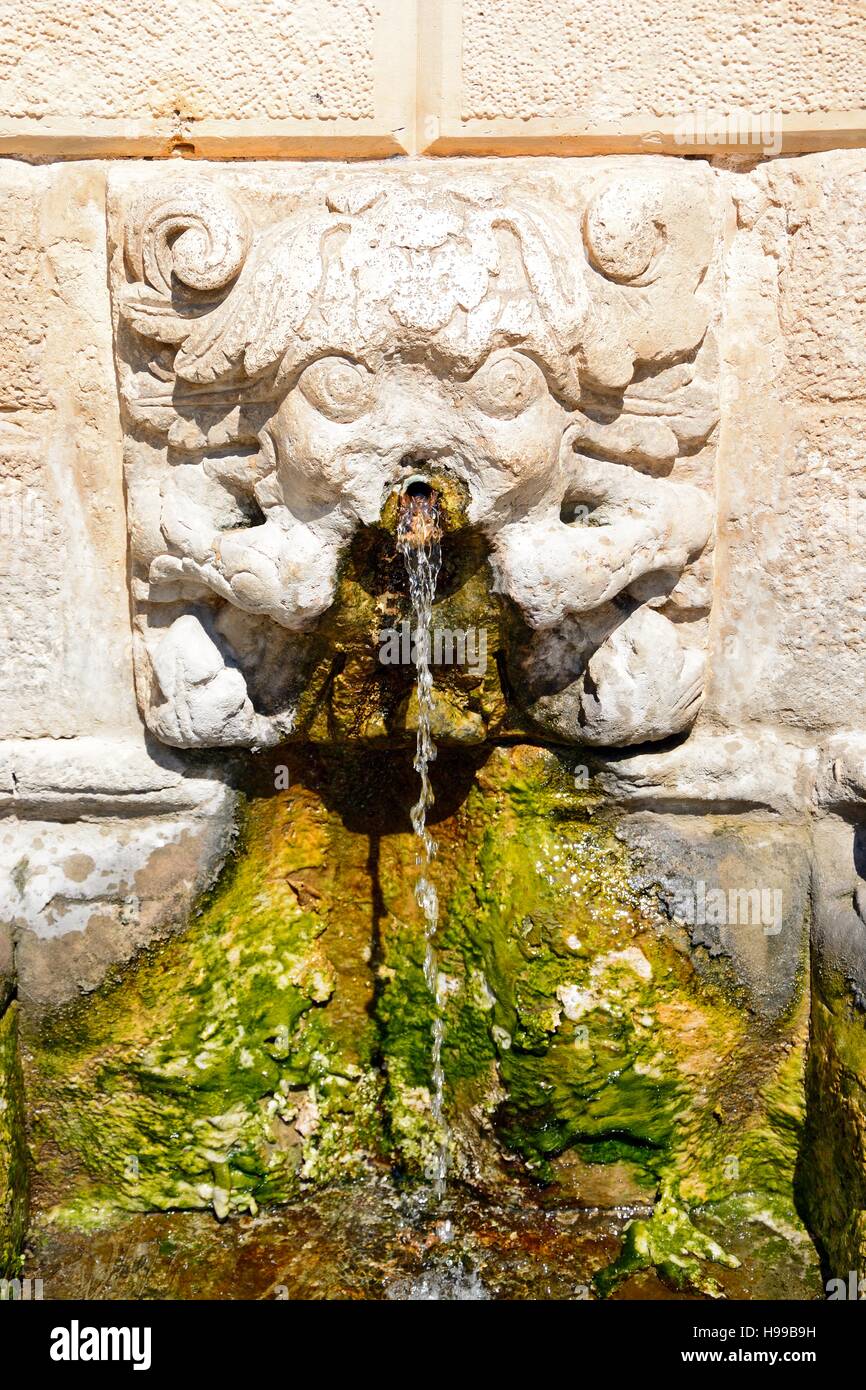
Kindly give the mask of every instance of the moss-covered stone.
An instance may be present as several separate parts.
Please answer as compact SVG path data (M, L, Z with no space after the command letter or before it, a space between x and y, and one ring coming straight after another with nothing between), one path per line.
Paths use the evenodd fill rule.
M241 846L216 890L186 933L146 953L91 997L52 1016L29 1043L34 1139L42 1185L71 1220L98 1220L118 1206L134 1209L196 1208L210 1203L219 1215L290 1197L303 1181L355 1174L377 1142L379 1080L372 1067L373 1029L365 1010L371 996L363 955L367 940L348 940L351 919L340 916L339 893L327 890L335 864L326 813L318 800L298 788L279 796L257 797L250 804Z
M293 740L320 745L410 745L414 740L417 711L414 695L415 667L409 657L411 610L406 569L396 543L398 498L392 494L385 505L380 523L357 532L342 563L336 599L308 641L305 660L298 667ZM435 737L440 744L478 744L511 729L510 721L521 718L516 710L508 711L499 665L506 642L503 624L512 621L496 596L488 559L489 545L481 533L466 522L467 495L455 479L432 473L429 480L437 491L444 530L441 548L441 565L431 627L456 642L458 633L483 638L483 651L471 645L461 654L457 645L433 655L436 679ZM393 656L385 633L399 634Z
M493 751L452 821L439 827L440 967L448 978L444 1058L453 1120L454 1166L473 1177L481 1160L465 1115L490 1134L487 1148L522 1157L526 1171L568 1199L582 1198L580 1176L600 1164L620 1166L631 1200L638 1192L657 1207L650 1221L636 1224L620 1262L600 1280L605 1291L646 1263L708 1291L714 1285L702 1262L729 1257L692 1221L692 1213L768 1222L792 1239L809 1244L793 1203L793 1177L802 1125L805 1021L802 997L783 1019L758 1021L718 986L701 981L651 897L634 889L635 874L609 814L593 795L576 789L565 759L548 751L524 747ZM404 1160L421 1159L427 1151L419 1133L427 1110L417 1100L428 1081L431 1007L421 972L423 945L405 891L412 870L404 863L382 885L391 910L383 930L385 975L378 1011L395 1129L413 1136Z
M21 1249L27 1225L29 1176L25 1132L23 1084L17 1044L17 1005L13 1000L0 1017L0 1277L15 1276L19 1271Z
M424 979L424 925L414 897L418 851L407 820L417 781L405 754L365 750L338 755L282 752L259 767L239 852L189 931L149 953L89 999L45 1022L29 1051L41 1196L74 1222L101 1219L117 1208L214 1207L218 1214L291 1198L305 1185L352 1176L380 1160L420 1179L440 1141L430 1118L432 1000ZM653 1215L632 1227L620 1259L598 1279L605 1293L635 1269L654 1264L670 1279L711 1290L708 1262L731 1262L724 1245L726 1223L755 1218L795 1240L805 1239L790 1196L802 1122L804 1022L801 1006L771 1021L750 1015L722 986L701 979L617 835L615 818L570 769L569 758L542 748L445 749L435 765L439 963L446 985L444 1061L453 1176L488 1188L525 1178L556 1200L593 1202L601 1168L612 1175L611 1202L639 1202Z
M866 1015L843 978L827 969L817 973L813 981L811 1031L807 1081L809 1105L798 1188L811 1228L823 1248L830 1278L846 1278L850 1272L866 1275Z

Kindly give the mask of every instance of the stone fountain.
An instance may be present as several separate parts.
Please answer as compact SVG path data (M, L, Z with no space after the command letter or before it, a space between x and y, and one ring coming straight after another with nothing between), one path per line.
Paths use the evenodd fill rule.
M841 331L828 263L852 306L862 303L864 158L854 149L762 161L641 153L450 158L439 126L429 157L365 148L358 162L131 160L6 169L11 221L51 249L51 295L23 285L46 324L46 383L22 368L0 431L8 496L29 499L4 575L11 641L35 684L8 693L9 734L0 741L0 1265L59 1271L82 1233L135 1231L158 1244L164 1213L188 1213L195 1242L279 1214L371 1202L384 1226L406 1224L423 1252L449 1247L446 1284L497 1292L496 1269L454 1265L486 1202L511 1227L568 1217L589 1297L639 1290L803 1299L866 1260L866 1001L862 587L862 320Z

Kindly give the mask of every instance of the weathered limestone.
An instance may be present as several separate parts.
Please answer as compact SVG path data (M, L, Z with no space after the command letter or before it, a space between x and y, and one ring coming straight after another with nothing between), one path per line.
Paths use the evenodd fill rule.
M695 0L643 0L639 8L600 9L586 0L335 0L253 0L241 7L232 0L146 0L132 9L121 0L8 1L0 21L0 152L39 158L186 154L201 157L366 157L405 153L713 153L729 143L765 155L865 143L866 30L859 9L821 0L805 12L796 0L724 0L710 13ZM734 126L714 127L714 116L734 117Z
M639 813L623 819L618 833L626 845L651 865L646 874L638 873L634 881L657 892L662 906L688 935L693 963L699 975L724 984L746 1001L753 1015L773 1020L785 1015L804 990L806 972L809 889L809 838L805 827L783 827L774 821L753 817L673 816Z
M256 0L238 7L232 0L152 0L132 8L121 0L101 0L85 5L69 0L59 5L39 1L5 5L0 29L0 152L66 158L93 155L166 155L173 152L218 157L245 155L372 156L403 152L413 123L415 6L400 0Z
M192 906L213 881L232 842L230 798L221 787L213 787L211 794L187 814L152 816L140 813L127 820L98 819L67 824L43 820L7 821L0 825L0 911L13 932L18 994L29 1015L93 990L110 968L131 958L138 949L184 924Z
M0 202L4 235L0 250L0 271L11 312L0 357L0 458L0 646L0 738L60 738L139 729L130 687L130 648L125 587L125 531L118 416L111 386L111 324L107 297L104 207L105 173L95 165L35 170L7 161L0 168Z
M166 749L146 745L139 732L136 737L8 740L0 742L0 914L11 967L12 942L15 948L15 982L26 1016L94 989L111 965L128 960L143 944L183 923L191 906L216 875L232 842L233 795L223 779L184 766Z
M177 923L223 859L231 802L223 785L192 775L163 749L146 749L134 700L126 580L126 523L120 463L121 438L114 388L105 235L105 171L97 165L32 169L8 162L0 168L3 237L0 264L10 311L0 364L0 684L0 887L4 942L15 943L17 989L24 1011L58 1002L98 983L109 964L126 959L154 933Z
M759 6L724 0L710 12L695 0L643 0L639 7L615 6L601 9L589 0L497 0L438 0L420 8L419 149L434 153L602 153L614 150L686 154L716 152L733 137L733 147L773 155L864 142L864 79L866 75L866 27L859 11L824 0L805 10L794 0L772 0ZM740 119L731 127L716 120L731 115Z
M861 606L864 577L863 471L866 461L863 406L866 384L860 304L864 283L862 186L864 162L861 154L839 152L796 161L779 161L749 175L724 175L737 208L737 228L728 256L721 386L722 412L717 561L720 591L713 612L709 687L703 716L735 727L754 722L818 731L858 726L866 663ZM822 344L823 366L817 371L818 343Z

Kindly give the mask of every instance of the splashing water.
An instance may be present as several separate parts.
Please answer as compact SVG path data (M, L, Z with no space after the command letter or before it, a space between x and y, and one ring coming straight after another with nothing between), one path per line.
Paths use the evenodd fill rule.
M440 1138L430 1174L436 1199L444 1196L448 1165L448 1129L444 1114L444 1074L442 1062L446 984L439 971L435 939L438 922L438 897L429 872L438 847L426 824L427 812L435 802L428 769L437 754L430 727L433 710L433 681L430 663L432 609L441 563L439 516L434 496L427 491L417 495L405 494L398 525L398 546L408 575L415 648L418 719L414 767L421 779L420 796L411 810L411 823L419 844L416 862L420 867L414 894L425 918L425 943L424 978L434 1001L434 1013L431 1060L432 1085L431 1112ZM447 1240L451 1224L445 1223L448 1228L443 1234Z
M457 1264L444 1266L441 1270L429 1271L414 1279L408 1278L394 1280L385 1285L386 1298L390 1301L488 1301L490 1296L476 1271Z

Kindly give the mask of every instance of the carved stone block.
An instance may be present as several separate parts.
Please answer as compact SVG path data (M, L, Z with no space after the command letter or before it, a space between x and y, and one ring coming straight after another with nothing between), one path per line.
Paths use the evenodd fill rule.
M613 746L662 739L690 727L702 699L711 577L719 214L716 185L707 167L607 159L577 168L379 168L310 174L204 173L171 179L116 174L111 202L112 277L126 454L138 698L149 728L172 745L267 745L290 735L309 665L310 641L336 597L341 563L357 530L377 524L389 495L420 468L454 479L468 498L467 523L486 539L496 588L512 618L506 656L511 686L530 726L568 741Z

